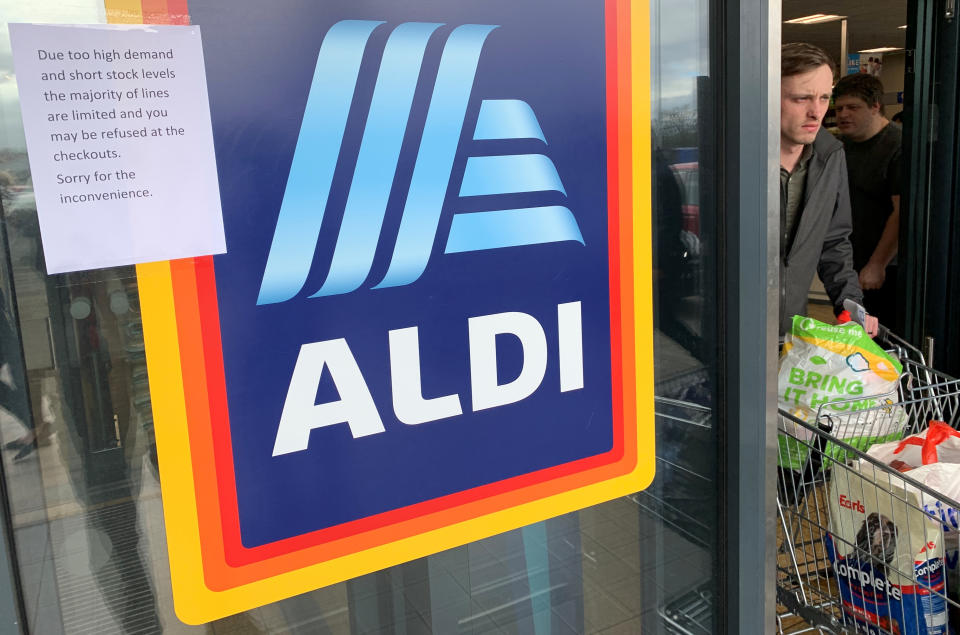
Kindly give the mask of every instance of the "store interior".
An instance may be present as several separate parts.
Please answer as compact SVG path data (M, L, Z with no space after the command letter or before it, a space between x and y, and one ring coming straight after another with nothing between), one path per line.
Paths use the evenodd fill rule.
M782 7L782 43L805 42L824 48L837 63L840 76L864 71L879 78L884 87L883 112L887 119L902 118L904 108L907 24L907 8L905 0L887 0L876 3L865 3L848 0L823 3L823 6L797 0L784 0ZM820 280L815 278L809 294L809 314L823 321L834 322L832 306ZM832 104L824 120L824 126L834 134L838 134L834 110Z

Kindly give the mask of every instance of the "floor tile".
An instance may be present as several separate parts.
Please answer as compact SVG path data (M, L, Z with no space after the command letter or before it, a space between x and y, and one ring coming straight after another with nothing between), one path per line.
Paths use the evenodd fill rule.
M370 635L432 635L431 629L419 615L409 615L402 621L386 627Z
M602 629L627 619L631 616L628 610L621 605L608 594L598 587L592 588L588 585L585 591L584 602L585 623L589 629Z
M422 615L432 609L438 609L458 604L469 603L470 595L460 586L452 575L443 571L427 580L403 587L403 592L409 602Z
M495 620L503 633L510 635L578 635L576 631L557 615L550 610L546 609L530 615L519 616L515 619ZM544 624L548 625L547 631L537 631L537 626Z
M499 630L495 623L485 610L475 603L468 605L460 605L447 607L433 611L427 616L421 616L431 628L433 633L439 634L462 635L473 635L478 633L495 632Z
M56 607L50 607L37 611L34 621L31 625L31 632L44 635L63 635L64 630L60 614Z
M637 617L604 629L600 631L596 631L597 635L639 635L643 632L642 630L641 617Z
M46 523L20 527L14 530L14 542L16 546L17 560L21 567L41 562L49 553L49 533Z

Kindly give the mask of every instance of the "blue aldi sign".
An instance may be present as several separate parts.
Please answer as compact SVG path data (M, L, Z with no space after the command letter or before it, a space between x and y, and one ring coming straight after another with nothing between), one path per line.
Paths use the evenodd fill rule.
M190 17L202 27L228 253L214 257L141 266L148 345L154 394L184 403L185 425L171 423L161 442L189 452L193 462L184 471L163 473L165 506L184 510L180 536L168 522L175 595L182 619L197 623L641 489L653 475L649 278L649 141L646 9L626 2L584 3L570 0L550 6L548 20L542 4L343 2L275 13L260 3L225 14L193 2Z
M298 77L297 90L307 101L287 121L289 172L275 214L251 213L247 191L222 192L228 210L238 210L244 220L225 218L229 254L216 263L220 305L244 309L220 313L242 536L252 546L335 525L611 450L612 427L599 434L590 421L612 421L608 226L607 205L603 39L581 51L590 34L603 38L603 14L594 10L592 31L582 25L559 42L532 42L530 31L518 25L341 20L327 28L309 76ZM541 46L576 49L582 76L571 76L568 65L552 64L536 69L536 81L517 84L516 61ZM316 496L317 484L339 482L348 468L353 487L327 492L322 505L302 505ZM272 354L250 359L250 333L270 333ZM231 150L234 157L279 156L262 147ZM264 108L276 108L275 97L296 89L280 86L263 94ZM562 377L561 350L571 362ZM263 481L284 483L283 488L263 488Z

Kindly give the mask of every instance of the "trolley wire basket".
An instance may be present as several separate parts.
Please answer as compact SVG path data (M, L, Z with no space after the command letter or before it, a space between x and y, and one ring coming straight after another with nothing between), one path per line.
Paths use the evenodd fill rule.
M876 440L922 432L935 419L956 428L960 422L960 381L927 367L921 352L889 333L886 340L903 364L905 370L895 391L872 397L876 405L863 409L864 399L839 401L820 406L814 421L806 422L781 409L778 424L781 465L778 482L777 632L861 633L915 635L952 633L951 626L960 626L957 584L949 585L948 563L956 567L958 527L947 514L960 508L960 504L866 454L867 446ZM837 432L859 439L856 445L847 442Z

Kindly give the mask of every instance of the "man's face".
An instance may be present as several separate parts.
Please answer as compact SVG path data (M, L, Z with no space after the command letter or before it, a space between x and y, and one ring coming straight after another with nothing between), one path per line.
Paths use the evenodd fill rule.
M855 141L864 141L870 137L875 123L880 117L880 105L869 106L863 99L855 96L847 95L836 98L836 109L838 128L842 134Z
M781 85L781 143L804 145L812 143L817 135L823 118L829 106L832 90L833 75L829 66L824 65L816 69L800 74L782 78Z

